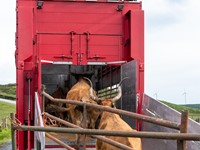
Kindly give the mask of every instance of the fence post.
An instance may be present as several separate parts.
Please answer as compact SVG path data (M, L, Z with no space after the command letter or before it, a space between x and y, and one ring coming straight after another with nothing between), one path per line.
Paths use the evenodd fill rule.
M8 118L6 116L5 121L5 128L8 128Z
M188 112L189 111L185 110L181 112L181 120L180 129L180 133L187 133L188 123ZM186 150L187 147L186 142L187 141L181 140L177 140L177 150Z
M2 129L5 129L5 119L3 118L2 117L1 122Z
M87 125L87 112L86 105L83 105L83 128L88 128L86 127ZM84 136L83 141L83 150L86 150L86 135L82 135Z
M10 113L11 123L11 131L12 145L12 150L16 150L16 131L13 127L13 123L15 122L15 114L14 113Z

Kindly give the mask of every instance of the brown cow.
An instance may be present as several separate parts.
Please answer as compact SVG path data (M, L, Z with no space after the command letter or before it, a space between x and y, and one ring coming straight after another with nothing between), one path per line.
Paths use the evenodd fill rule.
M136 130L134 130L124 121L121 118L118 114L110 113L112 112L103 111L101 115L100 123L98 128L102 130L106 130L121 131L135 131L136 133ZM110 136L106 136L106 137L115 141L121 143L130 147L134 149L132 150L142 150L141 138L122 137ZM118 95L112 99L100 99L95 96L94 96L92 92L90 92L90 96L92 99L100 101L100 105L102 105L108 107L114 107L114 103L121 98L121 85L122 81L121 81L118 87ZM97 139L96 145L96 149L99 150L119 150L116 147L101 141ZM91 90L92 88L92 82L88 79L91 85Z
M104 111L101 116L101 121L100 119L99 127L97 128L104 130L124 131L135 131L137 130L133 130L125 121L124 122L118 114L115 114L110 112ZM142 150L141 139L139 138L124 137L106 136L108 138L123 144L128 146L134 149L135 150ZM97 139L96 145L97 149L98 150L118 150L117 148L113 146L103 142L102 141ZM109 107L113 107L113 101L111 100L101 100L101 105Z
M83 107L81 106L69 104L66 105L68 110L69 116L71 118L71 122L74 124L84 128L90 128L94 129L95 128L95 124L100 113L100 111L96 109L88 107L87 106L86 113L87 114L84 119ZM97 104L97 102L90 98L89 93L90 86L87 81L83 78L81 76L78 80L78 81L70 90L67 95L66 99L72 100L81 101L94 104ZM79 149L80 139L83 138L87 138L84 136L76 135L76 142L75 140L76 146L75 144L76 149ZM93 89L91 92L92 93L95 95L96 95L96 93Z
M90 86L86 80L84 78L80 77L78 81L70 90L67 95L66 99L72 100L81 101L94 104L97 104L97 102L90 98L89 94ZM70 104L67 104L67 108L69 111L69 113L72 123L79 126L83 127L83 108L82 106L78 106ZM100 113L99 110L88 107L87 110L87 119L86 128L95 128L95 123ZM94 94L92 95L96 95L96 93L92 88L92 91L90 91Z

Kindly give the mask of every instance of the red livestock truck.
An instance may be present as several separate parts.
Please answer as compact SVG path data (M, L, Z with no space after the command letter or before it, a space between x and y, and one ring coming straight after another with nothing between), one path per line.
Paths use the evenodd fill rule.
M129 80L123 86L123 98L127 101L121 101L118 107L128 111L140 113L142 104L142 97L144 90L144 13L142 9L142 3L134 1L108 0L21 0L17 0L17 5L16 9L17 17L16 42L16 51L15 55L16 59L17 85L17 96L16 100L17 104L16 117L22 124L34 126L36 124L34 120L35 112L38 106L42 109L43 103L40 94L42 85L46 85L46 92L50 94L59 86L68 91L74 84L76 80L71 74L73 72L80 73L94 71L92 78L96 91L110 87L117 84L123 77L129 76ZM34 142L35 142L34 132L22 131L17 131L17 149L21 150L26 149L31 149L35 148ZM132 127L140 129L140 122L129 121L129 118L124 118ZM38 93L38 105L35 105L36 97L35 93ZM48 146L52 148L55 146Z
M105 96L108 98L112 97L117 85L122 78L126 77L130 77L122 83L122 99L116 103L117 108L134 113L151 116L148 122L152 119L160 125L164 125L157 122L165 123L164 119L175 121L174 123L169 122L167 126L174 129L169 129L152 124L131 119L130 116L122 116L122 119L127 122L130 126L140 131L145 131L174 132L175 129L180 130L180 124L175 123L180 121L180 113L156 101L144 94L144 13L141 2L135 1L107 0L17 0L16 13L17 20L16 37L16 50L15 54L16 62L17 85L16 96L16 116L18 127L16 138L16 147L18 150L45 149L62 149L63 147L54 142L50 142L43 132L27 131L27 127L38 127L43 126L44 119L41 114L47 110L45 103L43 88L45 85L45 92L51 95L58 87L63 89L64 99L66 94L76 82L76 75L90 74L94 88L97 92L98 97ZM151 139L142 139L142 144L143 150L161 149L165 150L178 148L176 140L170 140L154 139L152 136ZM200 129L200 125L189 119L188 132L198 133ZM187 143L188 150L195 150L199 149L200 142L193 141ZM68 140L67 136L62 137L59 133L57 140L73 146L73 141ZM87 149L95 149L95 141L90 141L85 145ZM139 115L141 120L145 120L143 115ZM20 124L25 126L23 130ZM163 139L168 137L161 136ZM61 128L63 130L68 128Z

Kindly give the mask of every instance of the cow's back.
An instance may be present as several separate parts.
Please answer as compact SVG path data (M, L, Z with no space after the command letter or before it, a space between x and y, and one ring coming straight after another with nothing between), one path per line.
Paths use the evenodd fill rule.
M89 95L89 91L90 87L87 82L88 81L86 81L83 79L79 79L79 81L72 87L68 93L66 98L70 100L84 101L85 102L92 103L96 104L96 102L92 100L91 99ZM94 94L96 95L95 91Z
M108 112L103 112L101 120L99 125L99 129L105 130L118 131L137 131L132 129L126 122L121 119L119 115ZM141 138L140 140L140 138L122 137L110 136L106 136L106 137L115 141L123 144L133 148L135 150L142 150ZM121 150L116 148L116 147L106 143L99 140L97 140L97 144L96 145L98 150Z

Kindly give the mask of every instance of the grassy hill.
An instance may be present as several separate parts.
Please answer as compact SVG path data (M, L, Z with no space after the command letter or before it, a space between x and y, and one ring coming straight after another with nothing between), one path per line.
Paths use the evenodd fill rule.
M189 104L185 105L182 106L184 106L193 108L200 109L200 104Z
M16 84L8 84L4 85L0 85L0 98L8 99L13 100L17 99L16 98Z
M187 106L188 105L184 106L186 105L179 105L171 103L164 101L160 101L163 103L167 105L180 112L183 110L188 110L190 114L191 113L200 114L200 109L195 108Z
M164 101L160 101L163 103L176 110L180 112L183 110L188 110L189 112L189 116L190 118L199 122L200 120L200 109L196 108L196 106L200 105L200 104L196 104L184 105L179 105L171 103Z

